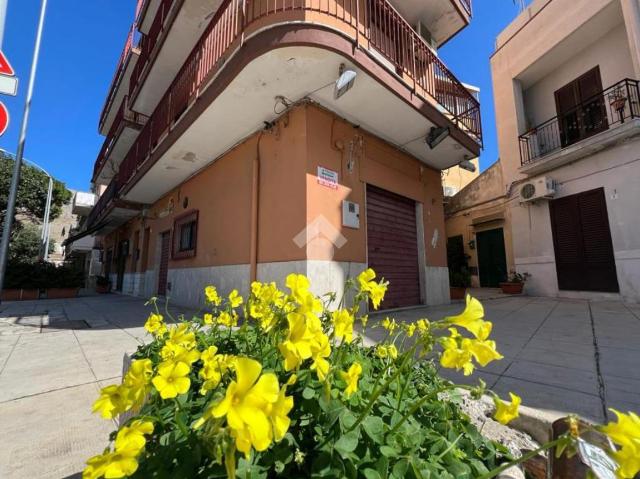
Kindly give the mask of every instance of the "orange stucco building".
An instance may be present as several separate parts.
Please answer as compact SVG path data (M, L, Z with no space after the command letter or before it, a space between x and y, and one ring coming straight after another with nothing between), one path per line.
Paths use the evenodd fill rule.
M469 0L431 0L420 10L408 2L393 5L386 0L329 1L326 5L229 0L221 2L199 0L191 2L150 0L140 2L131 41L127 43L100 121L100 129L108 137L95 165L93 182L101 196L87 220L84 233L103 236L103 269L117 291L144 296L165 295L178 304L201 305L204 285L216 284L224 293L234 288L246 293L252 280L280 282L292 271L308 274L317 294L342 290L345 280L372 266L391 283L385 307L446 303L449 299L441 171L477 156L482 142L478 102L437 57L436 48L469 23L471 12Z

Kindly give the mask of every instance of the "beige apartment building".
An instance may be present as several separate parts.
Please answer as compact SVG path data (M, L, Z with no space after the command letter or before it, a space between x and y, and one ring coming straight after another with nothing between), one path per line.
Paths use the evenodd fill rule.
M344 281L370 266L391 283L385 303L386 308L449 302L441 171L478 157L482 143L479 103L473 93L446 66L436 51L471 22L471 0L366 0L317 2L309 0L142 0L139 5L98 126L107 139L95 162L93 182L100 196L78 236L95 234L101 237L104 271L118 292L143 296L168 296L175 304L201 305L204 285L217 284L225 293L235 287L245 294L253 280L282 282L287 272L304 272L311 278L316 292L341 291Z
M500 160L486 178L476 180L490 185L477 199L464 190L456 211L450 210L448 222L458 224L447 231L474 229L473 217L495 215L493 226L503 229L506 267L532 274L527 287L529 294L551 296L620 298L640 302L640 223L638 213L640 198L640 7L638 0L536 0L498 36L495 54L491 57Z

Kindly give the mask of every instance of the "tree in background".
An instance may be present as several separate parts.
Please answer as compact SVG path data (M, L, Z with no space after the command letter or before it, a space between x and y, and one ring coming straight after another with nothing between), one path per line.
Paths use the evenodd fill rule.
M9 263L31 263L38 260L41 252L41 228L34 224L27 223L14 230L9 250ZM49 253L53 252L55 247L54 242L50 239L49 248Z
M16 204L16 213L27 216L33 221L42 221L45 211L49 178L42 172L31 166L23 164L22 169ZM0 149L0 220L3 225L6 212L10 185L14 166L14 159L8 154ZM53 187L50 220L54 220L60 215L62 205L68 203L72 195L62 182L54 180ZM16 231L20 228L16 227Z

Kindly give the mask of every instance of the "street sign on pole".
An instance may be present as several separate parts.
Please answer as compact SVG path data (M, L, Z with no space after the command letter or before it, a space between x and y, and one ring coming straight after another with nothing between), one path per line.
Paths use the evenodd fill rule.
M0 51L0 74L9 76L13 76L15 75L15 71L2 51Z
M9 123L9 113L5 105L1 102L0 103L0 136L2 136L6 131L8 127Z
M0 49L0 94L4 94L12 96L16 96L18 87L18 80L15 76L15 72L13 68L4 53Z

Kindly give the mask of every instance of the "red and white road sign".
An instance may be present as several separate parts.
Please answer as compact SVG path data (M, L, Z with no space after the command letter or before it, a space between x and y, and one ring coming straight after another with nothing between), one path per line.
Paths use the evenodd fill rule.
M0 74L13 77L14 75L15 77L15 71L2 51L0 51Z
M5 105L1 102L0 103L0 137L4 134L8 127L9 123L9 113Z

